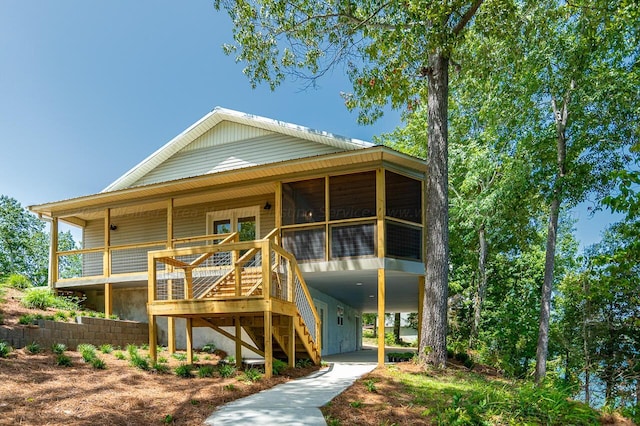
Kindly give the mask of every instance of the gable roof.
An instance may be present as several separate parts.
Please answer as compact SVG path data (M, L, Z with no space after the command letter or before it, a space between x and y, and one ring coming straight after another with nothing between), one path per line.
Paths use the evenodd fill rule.
M348 138L326 132L314 130L306 127L223 108L217 107L206 115L105 188L102 192L108 192L151 183L145 176L151 175L165 163L170 167L169 160L180 152L184 153L195 148L188 146L223 122L228 122L240 126L248 127L250 136L255 136L269 134L278 134L312 144L317 144L318 148L323 148L317 153L327 153L329 148L332 152L357 150L374 146L374 144L360 140ZM237 164L220 167L204 168L197 171L196 175L213 173L226 169L255 165L241 162L237 162ZM238 141L229 140L220 142L218 145L229 144ZM224 162L227 158L221 158L220 161Z

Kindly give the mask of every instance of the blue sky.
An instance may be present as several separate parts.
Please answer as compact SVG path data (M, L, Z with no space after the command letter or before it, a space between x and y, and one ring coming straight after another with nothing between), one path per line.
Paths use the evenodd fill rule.
M14 197L25 206L64 199L98 192L217 105L364 140L371 140L374 135L390 131L400 124L399 115L391 111L372 127L356 125L356 114L347 112L339 93L351 88L340 67L320 80L317 88L304 89L304 81L289 81L272 93L266 86L252 90L242 71L242 65L222 53L221 44L232 41L230 18L223 12L216 11L211 0L172 1L168 0L116 0L104 1L68 0L46 1L24 0L1 0L0 10L0 193ZM579 237L585 245L597 241L603 225L610 220L610 215L600 214L589 220L586 208L576 209Z

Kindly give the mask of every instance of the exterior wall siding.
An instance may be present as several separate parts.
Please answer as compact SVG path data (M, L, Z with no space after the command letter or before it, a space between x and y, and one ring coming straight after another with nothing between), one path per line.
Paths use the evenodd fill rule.
M339 152L341 149L284 135L272 133L235 143L217 144L210 143L204 144L198 139L190 145L177 153L130 186L137 186L224 171L245 167L325 154ZM192 149L193 143L203 148Z
M327 315L327 332L322 343L323 349L323 355L329 355L359 350L361 347L361 342L357 340L360 335L357 328L361 326L361 313L340 301L309 286L309 291L313 299L326 303L328 308ZM338 315L338 307L343 309L343 322L340 326L337 321Z

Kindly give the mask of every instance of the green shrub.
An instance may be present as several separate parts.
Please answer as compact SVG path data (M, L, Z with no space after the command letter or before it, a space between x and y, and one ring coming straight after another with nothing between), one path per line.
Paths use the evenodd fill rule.
M55 305L55 297L52 293L49 288L33 288L26 292L21 302L25 307L32 309L46 309Z
M3 284L9 287L22 290L27 289L33 287L31 281L25 276L17 273L13 273L8 276L3 282Z
M389 332L390 333L385 333L385 344L391 346L393 346L397 344L394 334Z
M59 311L54 314L54 320L56 321L60 321L64 322L66 321L68 317L66 312L62 311Z
M272 369L272 373L275 375L279 375L280 374L288 368L288 364L282 361L277 359L273 359Z
M119 360L125 360L126 358L125 354L121 351L116 351L114 354L115 358Z
M95 356L90 362L93 368L98 369L106 369L106 365L105 361L100 358L96 356Z
M305 368L310 366L313 364L311 360L306 358L300 358L296 363L296 367L299 368Z
M203 378L209 377L213 377L214 371L214 367L210 365L204 365L206 366L201 366L198 370L198 377Z
M134 354L129 353L131 354L130 360L130 364L134 367L138 368L142 370L147 371L150 369L150 359L148 358L142 357L136 353Z
M137 346L132 344L128 344L125 349L129 354L130 356L134 356L138 354L138 348Z
M56 365L61 366L68 367L72 366L72 362L70 357L62 353L61 353L57 355L56 360Z
M31 288L26 291L21 301L24 306L31 309L41 309L54 308L72 310L78 309L78 298L68 298L55 296L48 287L36 287L35 288Z
M211 342L209 342L202 346L201 351L201 352L214 353L215 349L216 351L216 347L215 343Z
M25 351L30 354L37 354L41 352L43 350L42 349L39 344L35 342L31 342L25 346Z
M369 329L363 331L363 337L368 338L375 338L376 336L373 330Z
M156 362L153 366L152 368L155 372L160 373L168 373L170 369L169 368L167 365L159 362Z
M42 318L42 315L26 314L19 316L18 322L19 324L24 325L30 325L36 323L38 319L38 317Z
M102 353L107 354L112 353L114 349L112 345L110 344L103 344L101 345L100 345L99 349Z
M243 372L242 377L243 381L250 382L254 382L258 381L262 378L262 374L258 369L254 368L248 368Z
M6 358L13 350L13 348L8 344L9 343L4 341L0 341L0 358Z
M172 354L172 357L177 360L183 362L187 360L187 357L186 353L176 353Z
M76 349L81 355L84 361L88 363L92 362L93 360L97 358L96 352L96 348L94 345L90 344L82 343L84 344L79 344Z
M158 358L157 362L163 364L168 363L168 359L166 357L162 356L158 357Z
M67 347L65 344L61 343L56 343L52 345L52 352L55 354L60 355L64 353L67 349Z
M373 393L377 392L377 389L374 380L369 379L364 382L364 384L368 391Z
M185 364L183 363L174 369L175 374L180 377L186 378L190 378L192 377L191 372L193 368L193 366L189 364Z
M236 372L237 370L235 366L236 365L228 364L222 364L218 366L218 371L221 377L226 378L233 376Z

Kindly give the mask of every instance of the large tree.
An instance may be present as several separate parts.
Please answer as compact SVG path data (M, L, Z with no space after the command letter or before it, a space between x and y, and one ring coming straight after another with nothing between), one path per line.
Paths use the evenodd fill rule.
M266 81L273 89L288 75L316 79L338 64L346 65L354 90L344 94L346 106L351 109L361 108L360 121L369 122L379 117L384 106L389 104L394 108L408 108L417 102L427 104L427 161L429 168L426 189L427 205L426 272L420 355L423 361L436 365L446 365L447 298L448 294L448 178L447 169L449 64L464 36L464 31L473 21L483 0L454 0L439 2L425 2L416 0L377 2L348 0L320 2L309 0L215 0L216 7L226 9L233 20L235 45L226 46L226 52L236 55L236 61L246 63L244 71L253 86ZM498 21L503 17L500 2L487 2L487 19Z
M13 273L25 275L36 285L43 285L47 279L47 256L48 238L44 231L44 224L20 205L19 201L4 195L0 195L0 278Z
M640 106L637 65L640 52L638 34L638 4L624 0L603 0L584 2L569 2L546 0L524 5L520 10L521 32L513 44L523 54L512 82L523 89L523 95L536 101L534 112L543 120L538 124L542 130L529 149L538 153L539 159L535 180L547 201L549 214L544 276L542 289L535 377L538 382L545 378L548 349L552 291L555 279L554 268L559 215L563 207L571 208L593 194L597 201L608 191L608 177L612 170L623 169L629 161L628 148L637 141Z

